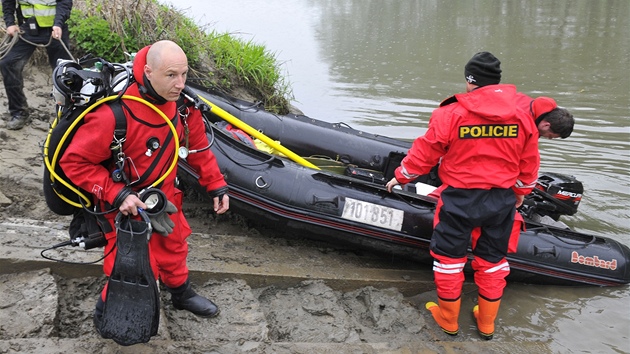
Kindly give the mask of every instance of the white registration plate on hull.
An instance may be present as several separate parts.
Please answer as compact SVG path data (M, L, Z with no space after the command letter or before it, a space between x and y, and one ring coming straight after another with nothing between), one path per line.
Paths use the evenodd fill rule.
M345 202L342 214L342 218L363 223L378 227L386 228L397 231L401 231L404 217L404 211L367 202L350 198L345 198Z

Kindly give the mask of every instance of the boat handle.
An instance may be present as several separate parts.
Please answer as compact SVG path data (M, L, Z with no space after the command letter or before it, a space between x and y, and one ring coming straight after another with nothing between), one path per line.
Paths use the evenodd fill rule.
M557 251L555 246L548 247L544 247L534 246L534 255L546 254L550 254L555 257L557 256Z
M258 176L255 181L255 185L259 188L264 189L262 188L267 188L269 185L264 179L262 176Z
M339 198L338 196L326 198L324 197L319 197L315 195L313 195L313 204L326 203L331 203L336 207L340 206L339 205Z

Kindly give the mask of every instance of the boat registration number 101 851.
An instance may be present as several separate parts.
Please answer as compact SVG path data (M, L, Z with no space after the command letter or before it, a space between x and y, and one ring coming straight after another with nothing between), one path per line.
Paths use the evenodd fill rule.
M345 202L342 214L342 218L392 230L401 231L405 211L350 198L345 198Z

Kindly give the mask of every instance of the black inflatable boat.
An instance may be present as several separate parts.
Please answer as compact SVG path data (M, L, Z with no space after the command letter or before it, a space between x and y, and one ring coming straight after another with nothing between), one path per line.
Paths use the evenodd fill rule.
M258 223L282 232L361 247L391 255L412 258L421 261L432 261L428 251L436 200L426 194L436 183L436 177L430 174L394 193L388 193L384 186L412 143L355 130L343 124L332 124L301 115L276 115L259 108L256 104L211 93L193 84L193 92L213 107L206 117L209 122L207 132L214 153L230 187L231 210ZM520 211L526 222L527 231L521 233L516 253L508 254L511 271L509 280L545 284L615 286L630 283L630 248L614 239L572 231L558 219L563 215L571 215L576 212L583 190L582 184L571 176L543 172L538 181L538 188L529 196ZM243 125L226 129L225 115L260 132L305 159L297 162L236 134ZM195 187L195 172L182 161L180 165L180 178Z

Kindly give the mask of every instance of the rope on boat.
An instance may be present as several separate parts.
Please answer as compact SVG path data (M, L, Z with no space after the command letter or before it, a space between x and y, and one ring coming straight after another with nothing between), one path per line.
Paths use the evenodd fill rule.
M235 117L231 114L219 107L200 95L197 96L210 107L213 113L250 135L257 138L286 156L293 161L303 166L318 170L321 169L290 150L250 126L244 122Z

